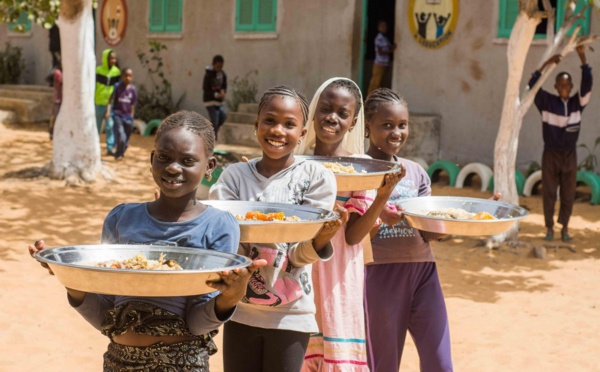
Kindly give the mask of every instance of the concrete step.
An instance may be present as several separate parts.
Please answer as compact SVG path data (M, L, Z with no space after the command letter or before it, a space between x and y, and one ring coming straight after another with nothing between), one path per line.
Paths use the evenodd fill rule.
M257 103L242 103L238 105L238 112L257 114L258 112L258 108L259 104Z
M242 145L252 147L259 147L258 143L254 134L255 129L254 125L250 125L246 123L241 123L227 122L222 125L219 129L219 144L238 145Z
M16 122L27 123L45 121L49 120L52 111L53 101L53 89L45 86L31 85L0 85L0 109L12 111L16 114Z
M10 124L18 122L17 121L17 116L15 112L10 110L4 110L0 109L0 123Z
M257 115L255 114L247 113L237 111L239 112L231 112L227 113L227 122L240 123L253 124L255 123L257 119Z
M49 107L37 101L25 99L2 97L0 95L0 109L14 111L17 116L17 122L22 123L30 123L50 120L49 119L51 114L51 106Z

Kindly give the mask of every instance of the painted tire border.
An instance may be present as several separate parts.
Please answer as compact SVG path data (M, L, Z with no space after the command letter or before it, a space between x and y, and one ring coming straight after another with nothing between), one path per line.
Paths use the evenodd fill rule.
M430 179L432 179L434 175L438 172L443 171L447 173L449 177L449 185L453 187L455 186L457 177L460 170L459 166L453 162L444 160L440 160L433 163L428 167L427 172Z
M464 188L464 183L466 179L469 175L474 174L478 175L481 180L481 191L486 191L490 180L493 175L492 169L488 166L482 163L476 163L478 162L468 164L463 167L458 174L456 182L455 187L460 188Z

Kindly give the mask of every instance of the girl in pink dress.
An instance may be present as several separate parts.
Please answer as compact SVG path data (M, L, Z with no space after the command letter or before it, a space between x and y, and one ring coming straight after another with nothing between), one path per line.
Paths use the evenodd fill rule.
M403 176L403 171L386 176L385 186L377 190L377 197L375 190L338 193L336 204L347 209L350 216L345 227L338 230L332 240L335 253L329 261L314 262L312 275L314 286L317 322L320 332L311 336L302 371L368 371L366 350L364 313L363 308L364 273L363 240L376 223L379 215L396 184ZM309 108L309 124L306 139L297 149L297 153L331 156L348 156L367 157L364 153L364 125L361 92L353 81L343 78L334 78L325 82L315 94Z

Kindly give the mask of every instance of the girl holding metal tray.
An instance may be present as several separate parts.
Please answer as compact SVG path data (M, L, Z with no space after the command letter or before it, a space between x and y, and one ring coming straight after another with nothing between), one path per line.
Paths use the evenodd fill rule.
M313 276L317 322L320 332L311 336L302 370L307 372L342 371L355 372L368 371L363 301L364 283L364 263L371 260L370 244L364 247L362 241L377 222L379 215L395 186L404 174L401 168L398 172L385 175L385 184L377 190L337 192L336 205L345 208L350 216L348 221L332 238L335 253L331 260L313 263ZM369 158L364 152L364 122L361 91L352 80L344 78L332 78L323 83L314 96L309 109L309 125L307 138L297 150L299 154L333 157Z
M197 296L165 297L147 297L113 296L87 293L67 288L69 304L111 341L104 356L104 371L178 370L209 372L208 357L217 351L212 338L220 325L230 319L245 291L250 276L257 268L266 264L265 260L257 260L249 267L219 273L220 281L207 281L207 285L219 291ZM154 150L151 154L151 173L160 190L159 198L153 202L121 204L113 209L105 219L102 234L102 242L112 244L151 244L183 246L234 253L239 243L239 227L233 215L196 201L196 190L203 177L209 178L217 160L213 157L214 133L211 123L197 113L182 111L167 117L157 132ZM45 248L43 241L39 241L28 249L32 255Z
M239 252L251 258L265 258L269 264L255 272L249 282L246 294L232 318L224 327L224 372L255 371L299 371L302 365L310 334L319 331L315 319L314 289L311 274L311 267L314 262L329 260L334 253L330 240L343 222L339 219L325 223L320 233L311 241L268 244L249 243L241 245ZM308 105L306 98L290 87L279 86L266 91L260 100L255 134L262 151L262 157L228 166L210 192L210 199L252 201L306 205L331 210L335 202L335 179L333 174L317 162L295 158L293 152L304 139L308 114Z

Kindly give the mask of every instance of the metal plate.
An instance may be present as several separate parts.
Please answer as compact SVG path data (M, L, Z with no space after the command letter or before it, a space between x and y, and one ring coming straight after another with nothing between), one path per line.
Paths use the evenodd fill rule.
M278 203L270 203L243 201L224 201L210 200L201 202L203 203L234 214L243 215L250 211L258 211L264 213L268 213L283 212L285 216L297 216L304 221L238 221L240 226L240 242L245 243L273 243L298 242L311 240L319 233L325 222L335 220L339 218L339 214L335 212L323 209L308 206Z
M444 234L470 236L482 236L499 234L507 231L519 220L527 216L528 212L522 207L493 200L462 197L440 196L428 196L398 200L397 205L404 209L404 215L410 225L420 230ZM457 220L423 215L422 211L440 210L445 208L460 208L472 213L487 212L497 218L496 220Z
M352 165L357 173L348 174L340 173L334 173L337 184L337 191L357 191L377 189L383 185L385 175L391 173L397 172L401 170L401 166L396 163L367 158L349 157L313 156L304 155L302 156L294 156L297 158L311 160L323 163L328 162L335 163L339 163L345 166ZM360 173L365 170L367 173Z
M60 282L66 287L86 292L113 295L146 296L154 297L199 295L216 291L205 284L206 280L220 280L216 272L249 266L251 260L241 255L196 248L150 245L76 245L44 249L34 255L37 260L48 264ZM147 259L157 260L161 253L165 253L165 259L175 259L184 270L178 271L167 271L118 269L94 267L99 262L128 259L138 254L144 254Z

